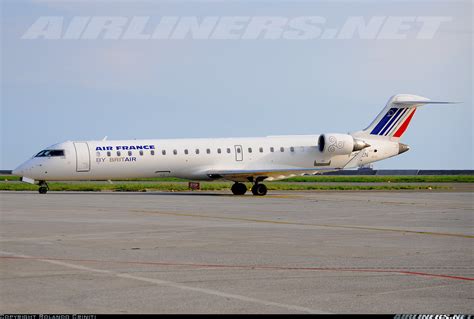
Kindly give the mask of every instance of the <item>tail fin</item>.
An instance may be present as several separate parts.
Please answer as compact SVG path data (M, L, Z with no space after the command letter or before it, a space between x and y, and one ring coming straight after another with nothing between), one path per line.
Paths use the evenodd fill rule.
M379 136L391 138L399 138L404 134L418 107L425 104L445 104L458 103L454 102L432 101L426 98L419 96L407 94L399 94L391 97L384 108L375 119L367 128L363 130L364 135Z

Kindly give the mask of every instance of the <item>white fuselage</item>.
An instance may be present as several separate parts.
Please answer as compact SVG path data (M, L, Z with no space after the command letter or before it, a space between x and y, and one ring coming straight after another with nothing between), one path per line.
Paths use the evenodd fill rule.
M216 178L208 173L212 171L250 170L275 170L314 169L314 171L353 167L387 158L399 154L399 142L378 139L364 139L371 145L362 151L339 155L324 153L318 150L319 135L296 135L292 136L276 136L253 138L219 138L185 139L141 140L68 141L50 146L45 150L60 150L65 151L54 156L35 156L14 170L14 174L41 181L68 180L109 180L125 178L143 178L172 176L194 180L207 180ZM290 175L267 178L271 180L285 178ZM238 177L225 179L240 181L246 180Z
M13 174L21 176L23 181L40 184L39 192L43 194L47 192L47 181L70 180L108 180L134 178L175 177L197 180L225 179L236 182L231 189L234 195L244 195L248 188L243 182L253 183L252 190L253 195L266 195L267 189L262 182L282 179L298 175L313 174L324 171L354 168L401 154L409 150L409 146L399 142L418 107L427 104L443 104L451 102L433 101L413 94L398 94L391 97L382 110L365 129L348 134L328 133L317 135L274 136L251 138L214 138L188 139L89 141L69 141L53 145L37 154L14 170Z

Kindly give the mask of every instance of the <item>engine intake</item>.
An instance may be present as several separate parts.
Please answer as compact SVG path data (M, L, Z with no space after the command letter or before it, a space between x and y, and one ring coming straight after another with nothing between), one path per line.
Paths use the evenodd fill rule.
M370 145L365 142L361 140L356 139L350 135L346 134L335 134L332 133L320 135L318 142L318 148L321 153L325 153L329 155L348 155L355 151L359 151L370 146Z

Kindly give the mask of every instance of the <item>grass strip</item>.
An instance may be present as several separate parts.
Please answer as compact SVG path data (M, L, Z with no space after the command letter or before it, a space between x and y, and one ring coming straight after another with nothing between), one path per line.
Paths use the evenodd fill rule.
M166 182L144 183L114 183L114 184L94 182L66 183L54 182L49 183L50 191L97 191L134 192L157 191L188 191L188 184L184 182ZM294 184L279 182L270 182L266 184L269 190L419 190L442 189L449 189L449 187L434 185L412 185L408 184L400 185L395 184L385 185L320 185L316 183L308 183ZM25 183L11 182L0 182L0 190L13 191L34 191L38 190L38 186ZM205 191L216 190L229 190L232 184L231 182L201 182L201 190ZM248 184L249 190L251 185Z
M303 176L290 178L279 182L279 183L294 182L311 182L315 183L320 182L335 182L339 183L343 182L352 183L369 183L380 182L403 183L474 183L474 175L431 175L409 176L340 176L318 175L316 176ZM168 178L154 178L130 179L116 180L119 181L155 182L187 182L187 180L183 179L167 177ZM18 176L5 175L0 177L0 181L20 181Z

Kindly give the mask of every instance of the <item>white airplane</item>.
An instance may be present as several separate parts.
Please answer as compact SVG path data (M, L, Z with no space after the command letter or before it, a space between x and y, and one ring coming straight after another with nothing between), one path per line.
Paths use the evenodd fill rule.
M50 146L16 168L12 173L22 177L22 181L39 184L39 193L44 194L48 191L47 181L108 180L130 178L175 177L196 180L210 180L223 179L235 182L231 189L234 195L244 195L248 188L243 182L253 183L252 191L253 195L266 195L267 187L261 182L279 180L299 175L310 174L352 168L399 155L409 150L409 146L398 142L407 128L417 108L425 104L453 103L434 101L415 95L401 94L391 97L382 111L366 129L348 134L330 133L319 135L298 135L243 138L170 139L162 140L68 141Z

